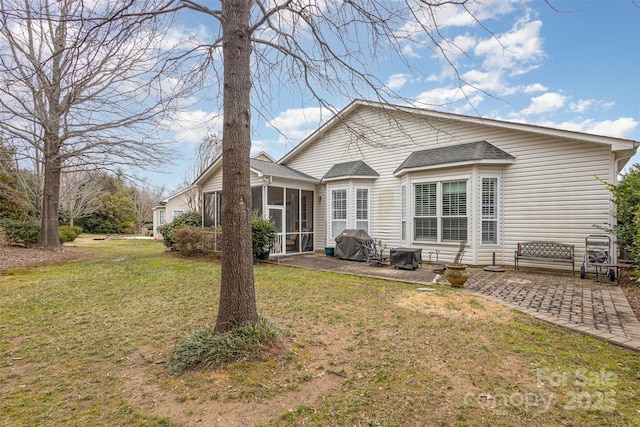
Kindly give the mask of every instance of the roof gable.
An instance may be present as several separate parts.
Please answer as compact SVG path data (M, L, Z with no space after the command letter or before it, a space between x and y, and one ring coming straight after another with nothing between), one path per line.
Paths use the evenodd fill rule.
M337 113L329 120L322 125L278 161L278 163L286 163L303 151L305 147L320 139L327 131L343 122L348 121L348 117L363 108L373 108L396 112L404 113L420 119L446 120L464 123L468 123L536 134L590 143L595 143L609 145L613 151L637 150L637 142L627 139L591 134L580 132L546 127L535 125L469 116L459 114L442 112L411 106L404 106L356 99Z
M313 182L317 183L319 180L287 166L267 161L252 158L250 161L251 170L259 175L293 179Z
M317 183L319 180L287 166L273 162L271 157L261 152L260 154L250 159L250 170L260 176L269 176L307 181ZM223 167L223 157L221 153L212 163L194 182L193 186L202 186L204 182L211 178L216 171Z
M435 166L456 164L463 163L475 163L487 161L491 162L512 163L516 159L511 155L504 151L485 141L476 142L435 148L412 152L398 168L393 173L398 174L409 170L427 168Z
M355 161L335 164L334 164L324 176L321 180L325 181L335 179L342 179L350 177L367 178L374 178L380 176L377 172L362 160Z

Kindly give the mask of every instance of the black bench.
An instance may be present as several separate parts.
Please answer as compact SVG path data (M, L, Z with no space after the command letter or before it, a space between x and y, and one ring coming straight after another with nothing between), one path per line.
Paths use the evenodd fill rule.
M556 263L560 262L571 263L573 276L575 276L574 245L550 241L531 241L518 243L514 259L515 269L519 270L519 260L530 260L540 262L551 262Z

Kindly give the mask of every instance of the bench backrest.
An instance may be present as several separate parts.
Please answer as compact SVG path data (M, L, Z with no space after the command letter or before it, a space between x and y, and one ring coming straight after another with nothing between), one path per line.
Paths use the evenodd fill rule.
M529 241L531 242L518 243L518 256L532 256L544 258L568 259L572 259L574 255L574 245L566 244L557 242L543 241Z

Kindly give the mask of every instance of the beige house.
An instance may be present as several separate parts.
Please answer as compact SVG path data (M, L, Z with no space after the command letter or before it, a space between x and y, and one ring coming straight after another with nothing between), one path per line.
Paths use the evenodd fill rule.
M153 209L153 233L154 239L159 240L163 238L158 229L161 225L172 222L174 218L183 213L193 210L199 210L200 203L200 197L199 190L192 186L176 193L159 202Z
M462 239L468 242L464 262L475 265L491 265L494 252L498 264L511 265L517 242L533 240L558 241L576 245L576 265L583 257L586 235L602 233L597 227L614 223L613 210L609 192L600 180L615 182L619 173L636 151L638 145L635 141L408 107L355 100L277 162L265 157L252 159L253 206L274 220L281 232L273 252L287 254L322 249L335 245L335 237L344 229L361 229L390 247L422 248L427 253L439 250L441 254L455 254ZM204 225L219 225L222 181L222 159L218 159L193 183L203 193Z

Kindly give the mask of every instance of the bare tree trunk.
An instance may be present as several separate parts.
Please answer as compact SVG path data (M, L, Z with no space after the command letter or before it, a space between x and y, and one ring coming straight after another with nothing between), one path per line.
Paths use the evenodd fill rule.
M60 183L61 167L60 162L56 156L49 153L50 148L47 146L45 156L44 174L45 176L42 202L41 223L41 228L37 245L38 247L56 250L59 250L62 246L59 239L58 228ZM50 145L53 141L46 141L45 144Z
M251 52L251 43L249 31L251 0L230 0L222 2L224 21L222 19L223 39L224 87L224 125L222 142L223 152L223 189L222 212L223 239L220 301L215 333L222 333L240 325L255 325L258 319L254 284L251 227L250 152L251 143L250 110L251 72L250 64Z

